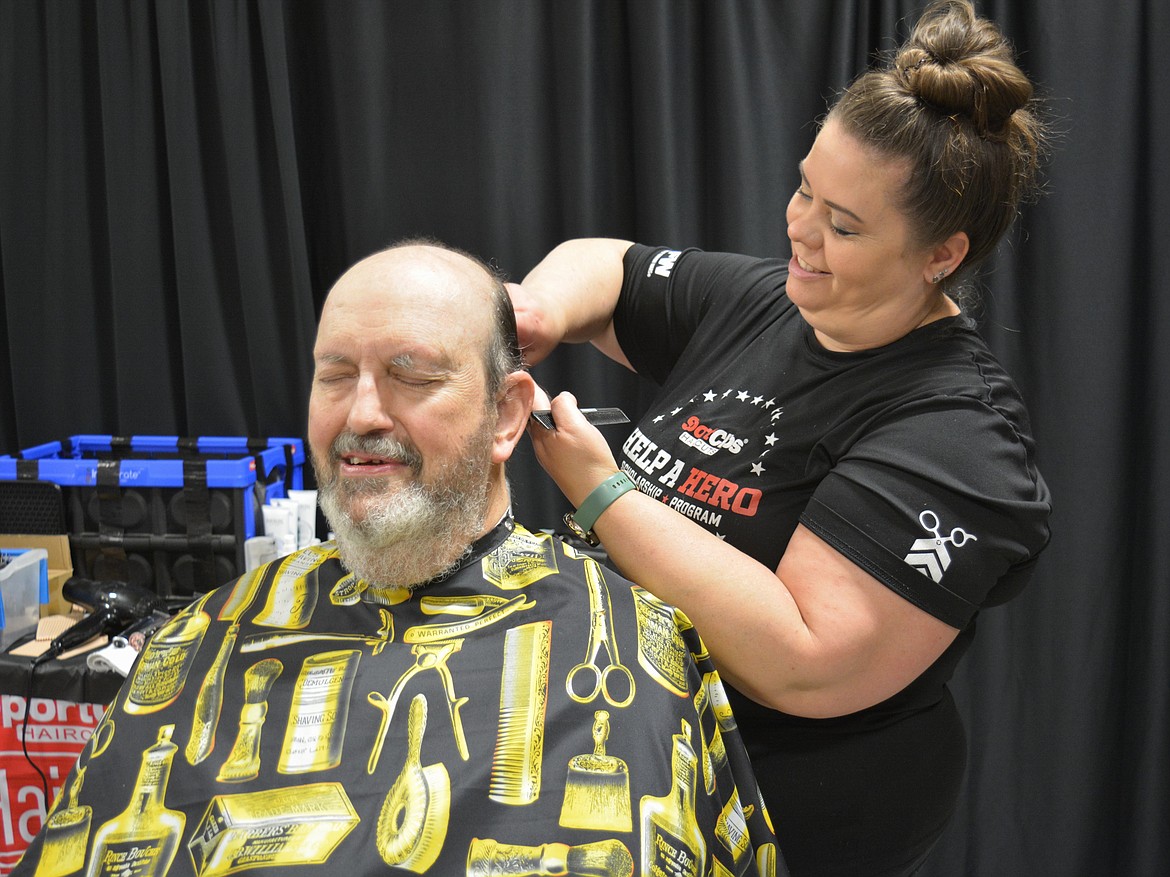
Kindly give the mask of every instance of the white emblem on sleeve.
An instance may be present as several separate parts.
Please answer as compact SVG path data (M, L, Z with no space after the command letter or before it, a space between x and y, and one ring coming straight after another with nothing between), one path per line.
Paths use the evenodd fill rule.
M919 516L920 524L932 536L918 539L914 542L904 561L937 583L941 581L951 562L951 556L947 545L961 547L969 541L977 541L977 537L960 528L953 528L948 536L942 536L938 515L929 509L922 512Z
M665 278L669 277L677 259L681 255L681 251L675 250L661 250L653 257L647 270L648 277L654 274Z

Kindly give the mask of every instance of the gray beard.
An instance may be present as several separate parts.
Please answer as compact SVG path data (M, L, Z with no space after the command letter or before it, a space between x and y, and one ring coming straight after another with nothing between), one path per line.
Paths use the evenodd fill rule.
M429 484L416 480L422 461L412 449L404 449L400 456L414 460L416 479L395 489L387 479L377 479L355 483L335 478L314 459L319 485L319 503L335 535L342 566L374 587L414 589L453 570L470 552L471 546L483 530L488 503L490 455L493 425L485 419L482 429L474 434L455 462L440 469ZM350 512L351 502L365 499L365 515L358 521ZM335 457L340 438L330 453Z

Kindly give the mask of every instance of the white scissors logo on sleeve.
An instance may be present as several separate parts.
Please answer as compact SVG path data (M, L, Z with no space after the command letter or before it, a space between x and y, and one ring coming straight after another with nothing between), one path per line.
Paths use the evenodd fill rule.
M977 537L960 528L953 528L948 536L942 536L940 521L936 513L928 509L920 513L919 520L924 529L932 535L918 539L914 542L904 561L937 583L941 581L951 562L951 557L948 544L957 547L961 547L970 541L977 541Z

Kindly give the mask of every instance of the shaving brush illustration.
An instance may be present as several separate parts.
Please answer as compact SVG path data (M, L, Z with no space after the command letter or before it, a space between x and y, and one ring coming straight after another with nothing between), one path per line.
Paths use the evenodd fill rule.
M500 843L494 840L474 838L470 844L466 873L467 877L632 877L634 864L629 850L620 840L612 839L571 846L563 843L549 843L537 846L530 846Z
M255 778L259 774L261 733L268 707L267 699L275 681L282 671L283 665L281 661L270 658L259 661L244 673L245 702L241 710L237 738L217 777L220 782L241 782Z

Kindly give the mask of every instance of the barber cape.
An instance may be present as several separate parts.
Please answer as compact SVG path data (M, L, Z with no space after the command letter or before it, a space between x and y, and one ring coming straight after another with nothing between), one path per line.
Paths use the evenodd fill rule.
M224 875L253 870L259 875L382 874L389 867L437 875L726 875L787 873L718 675L686 616L555 537L516 526L509 517L482 539L457 570L414 591L376 588L346 572L332 543L309 548L247 573L189 606L154 634L63 786L54 809L16 870L20 875Z

